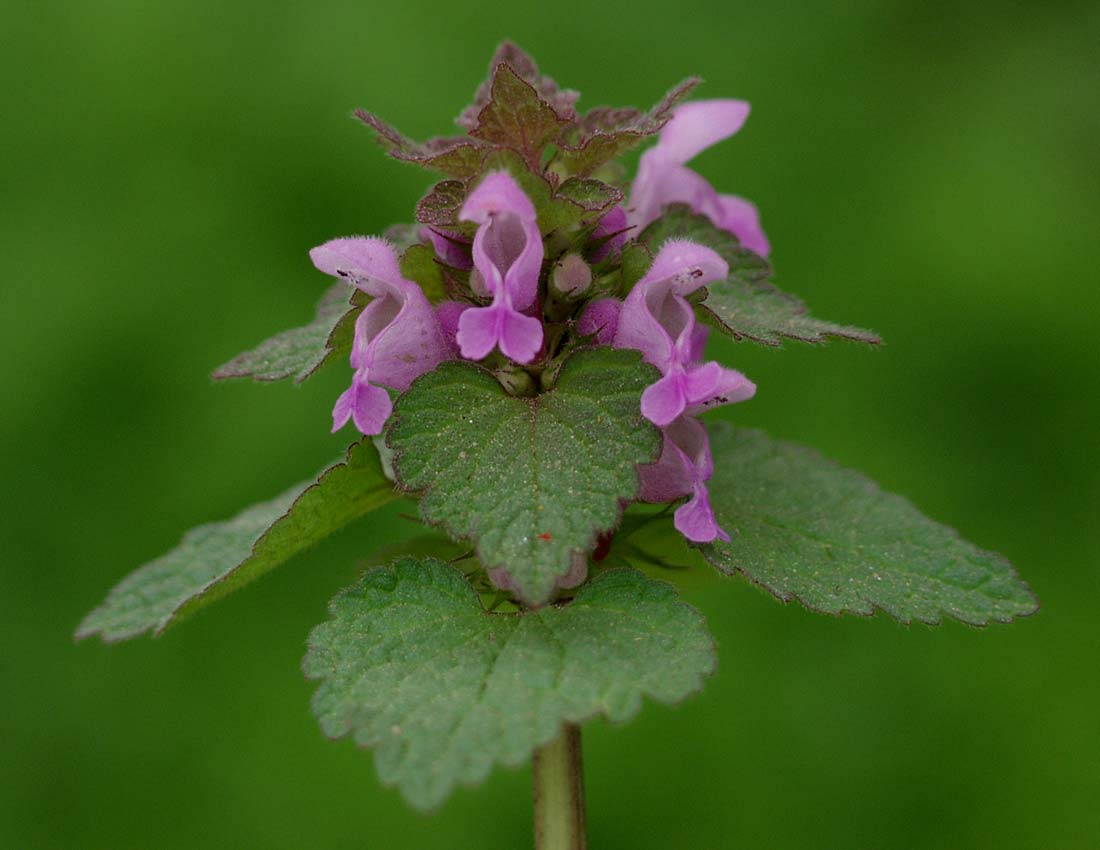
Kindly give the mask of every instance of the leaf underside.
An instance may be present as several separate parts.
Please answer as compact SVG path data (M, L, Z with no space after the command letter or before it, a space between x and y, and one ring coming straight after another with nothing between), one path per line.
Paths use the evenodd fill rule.
M76 633L77 640L96 634L109 643L152 631L158 634L191 613L247 584L347 524L396 498L398 494L383 473L369 438L349 447L346 460L328 468L312 483L302 482L271 501L250 507L230 520L203 525L189 531L175 549L133 572L111 591L106 600L83 620Z
M903 497L884 492L865 476L829 461L812 449L773 440L761 432L718 423L710 428L715 471L709 487L717 520L731 535L733 540L701 546L702 555L724 574L741 573L785 602L794 598L810 609L829 614L851 613L869 615L879 608L902 622L938 623L946 616L974 626L1007 621L1037 611L1037 600L1004 558L963 541L953 529L928 519Z
M473 589L456 570L437 560L405 558L388 567L368 571L359 583L337 596L330 605L330 619L313 630L303 668L308 678L323 680L313 699L313 710L325 734L335 739L350 734L358 744L375 749L375 764L382 782L397 785L411 805L424 810L440 804L456 785L482 782L495 763L516 767L557 735L563 723L579 723L599 714L619 723L638 713L643 695L663 703L676 703L700 688L715 666L714 644L699 613L678 598L672 587L631 570L608 571L584 586L570 604L518 614L487 614Z
M525 602L537 605L549 599L557 579L569 571L573 554L590 552L597 534L617 525L622 503L633 498L639 485L635 465L653 461L660 447L657 431L640 415L640 395L656 376L635 351L602 348L580 351L564 363L555 388L534 398L509 397L491 372L465 362L449 362L416 380L396 404L386 442L395 452L394 467L398 480L406 489L422 492L420 511L427 522L443 526L453 537L473 540L486 568L507 568Z
M648 226L638 239L654 253L668 238L688 239L711 247L729 263L730 270L726 280L708 283L706 297L701 306L701 318L709 324L737 339L745 339L771 346L780 346L785 338L811 343L823 342L831 337L878 345L881 339L870 331L820 320L810 316L804 303L794 296L780 290L768 281L773 271L768 261L742 246L733 235L714 226L706 216L696 214L684 205L672 205L666 209L664 215Z
M355 320L363 305L353 303L354 292L346 283L338 282L328 289L318 304L314 320L307 325L282 332L217 368L212 375L213 379L247 378L267 382L293 377L298 383L308 378L332 358L350 351Z

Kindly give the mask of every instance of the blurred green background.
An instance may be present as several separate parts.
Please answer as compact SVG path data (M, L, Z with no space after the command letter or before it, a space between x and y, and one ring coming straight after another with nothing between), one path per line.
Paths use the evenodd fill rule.
M358 525L166 636L111 647L70 641L76 623L124 573L174 545L183 529L269 497L334 458L349 437L328 435L329 407L349 376L338 366L304 385L210 385L209 369L275 331L305 321L327 281L309 266L306 250L333 235L376 232L409 216L431 175L386 159L349 112L364 105L419 138L448 131L502 37L517 39L558 80L585 93L581 104L649 104L687 73L707 78L702 95L746 97L755 110L742 134L696 161L715 184L759 203L782 285L804 297L819 316L876 328L889 343L877 352L841 344L770 351L731 343L723 353L760 384L757 399L728 412L736 419L818 447L1015 562L1045 603L1039 615L1012 626L905 628L882 617L831 619L779 604L746 583L696 571L680 581L720 639L720 670L705 692L673 710L648 704L633 725L591 724L585 738L593 848L1095 848L1100 837L1100 704L1097 571L1100 254L1100 8L1095 4L818 3L526 4L346 3L4 2L0 42L0 261L3 269L0 572L0 848L520 848L529 844L528 771L498 771L482 790L458 792L436 816L418 816L375 780L369 754L321 739L298 666L308 631L372 546L412 532L397 510Z

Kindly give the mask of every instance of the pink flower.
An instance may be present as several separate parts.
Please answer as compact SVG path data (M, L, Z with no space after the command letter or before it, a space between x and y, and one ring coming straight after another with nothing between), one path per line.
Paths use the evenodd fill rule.
M458 324L457 341L463 357L473 360L481 360L497 347L514 362L524 364L531 362L539 352L543 341L543 329L539 318L524 314L536 306L538 282L543 256L543 245L533 204L507 172L500 171L488 174L469 196L460 212L460 219L478 223L479 227L473 241L473 264L486 294L492 297L491 306L468 309L461 314Z
M460 235L437 230L430 227L422 227L419 234L422 239L427 239L432 245L441 261L454 268L465 270L471 269L473 265L470 253L471 249L469 239Z
M379 435L393 408L389 395L384 386L404 392L415 378L454 356L454 349L445 336L435 312L418 286L401 276L396 251L388 241L373 237L349 237L330 241L312 250L310 256L316 267L325 273L347 279L373 298L356 320L350 362L355 371L351 385L338 399L333 410L333 432L344 426L350 418L364 435Z
M608 256L619 252L629 235L630 227L626 211L620 206L615 206L601 218L591 234L591 240L600 244L592 255L593 260L598 261Z
M711 219L715 226L731 232L749 249L766 258L771 247L761 227L756 207L745 199L731 195L719 195L705 178L686 167L686 163L703 150L733 135L741 128L749 114L749 103L737 100L708 100L687 103L676 108L672 118L661 131L657 145L642 154L631 194L630 223L641 229L660 216L664 206L681 202Z
M724 368L714 361L701 363L707 330L697 325L694 309L685 297L707 283L727 276L728 264L710 248L683 240L670 240L662 246L647 274L635 284L620 310L612 344L616 347L638 349L645 360L659 368L663 376L642 394L641 409L644 416L658 426L667 426L686 412L697 412L709 407L745 400L754 394L756 386L737 371Z
M706 483L714 472L707 431L701 422L691 416L682 416L663 429L664 440L660 457L656 463L638 467L641 488L640 496L643 500L657 503L670 501L686 495L691 498L674 512L674 525L689 541L703 544L718 539L730 541L729 535L718 526L710 503Z
M576 323L576 333L583 337L590 337L596 345L611 345L614 340L618 326L619 318L623 305L617 298L604 298L589 302L585 307Z

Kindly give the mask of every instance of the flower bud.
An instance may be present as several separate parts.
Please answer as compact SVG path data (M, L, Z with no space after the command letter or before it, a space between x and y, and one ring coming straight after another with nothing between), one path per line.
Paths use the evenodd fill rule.
M565 255L554 267L551 276L551 286L555 293L570 299L579 297L590 287L592 280L592 273L590 268L580 255L574 252Z

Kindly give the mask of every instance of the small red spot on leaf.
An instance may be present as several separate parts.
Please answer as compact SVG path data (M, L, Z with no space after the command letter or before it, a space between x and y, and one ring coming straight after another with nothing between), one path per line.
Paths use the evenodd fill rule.
M548 532L544 532L537 535L537 538L542 541L548 542L552 539L552 535Z

